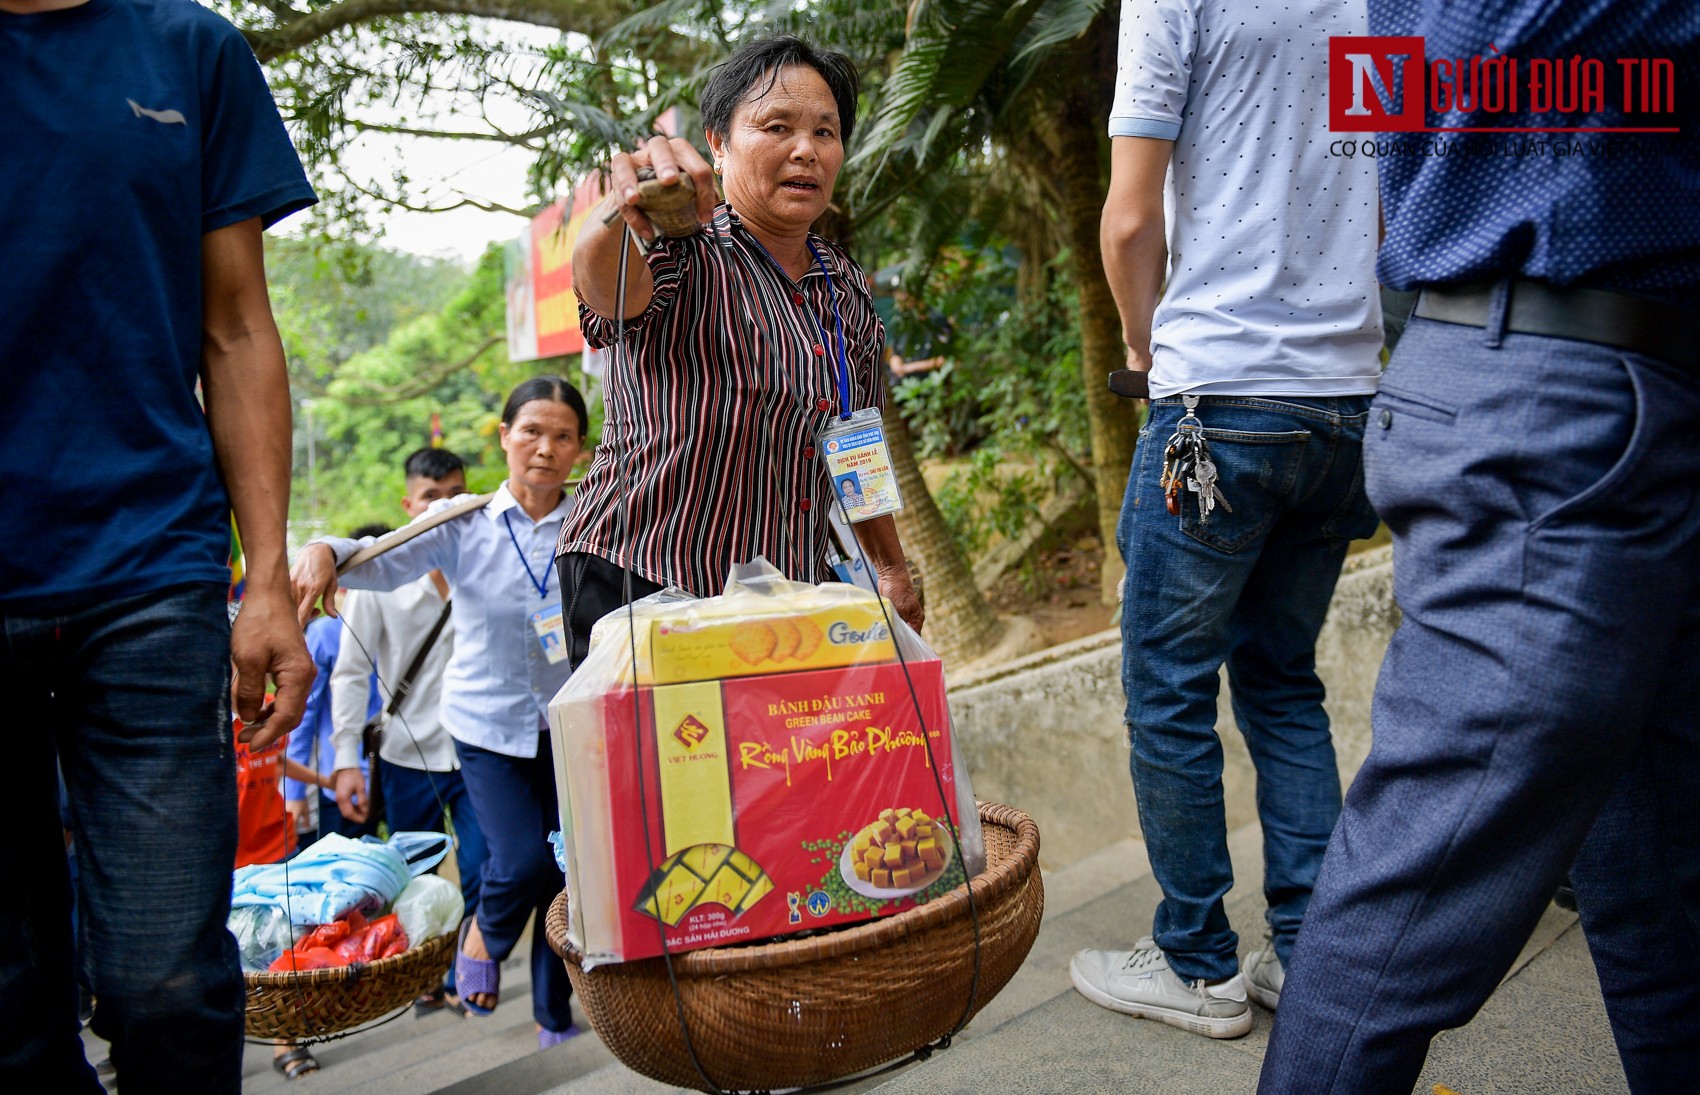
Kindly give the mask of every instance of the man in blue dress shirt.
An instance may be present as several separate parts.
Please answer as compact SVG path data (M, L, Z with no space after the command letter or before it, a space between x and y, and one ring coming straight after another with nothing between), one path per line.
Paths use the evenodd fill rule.
M1610 149L1604 154L1382 158L1387 234L1378 269L1385 284L1422 293L1372 408L1366 459L1369 495L1394 533L1395 595L1404 613L1374 697L1374 748L1349 793L1292 960L1259 1091L1321 1093L1411 1091L1435 1033L1468 1023L1508 970L1568 867L1629 1087L1636 1093L1694 1091L1700 1075L1700 731L1693 700L1700 675L1700 303L1700 155L1689 116L1624 114L1617 58L1670 58L1680 82L1700 78L1700 9L1690 1L1510 0L1481 4L1370 0L1372 34L1423 36L1427 58L1519 57L1526 77L1530 58L1600 57L1611 80L1599 110L1560 117L1529 113L1428 113L1429 127L1679 127L1680 134L1551 137Z

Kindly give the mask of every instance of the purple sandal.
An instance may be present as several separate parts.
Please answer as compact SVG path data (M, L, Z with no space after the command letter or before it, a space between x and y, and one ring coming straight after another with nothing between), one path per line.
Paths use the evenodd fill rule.
M485 1008L471 1003L470 996L477 994L499 995L500 981L500 963L493 959L477 959L466 954L464 949L467 936L475 918L469 916L464 919L460 928L454 970L456 991L466 1012L478 1016L487 1016L493 1013L494 1008Z
M545 1050L562 1043L580 1034L580 1029L575 1024L562 1031L553 1031L546 1029L539 1029L538 1036L540 1050Z

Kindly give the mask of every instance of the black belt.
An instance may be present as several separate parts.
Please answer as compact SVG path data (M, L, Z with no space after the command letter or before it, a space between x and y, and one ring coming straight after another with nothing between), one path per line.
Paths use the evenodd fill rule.
M1536 280L1512 279L1505 326L1508 332L1593 342L1656 358L1692 370L1700 371L1700 318L1674 305L1636 296L1594 288L1558 287ZM1412 314L1435 321L1486 328L1497 282L1479 282L1424 288Z

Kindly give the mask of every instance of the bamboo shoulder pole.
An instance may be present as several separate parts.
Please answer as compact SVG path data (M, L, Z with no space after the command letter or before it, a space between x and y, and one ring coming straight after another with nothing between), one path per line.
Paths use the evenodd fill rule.
M377 539L374 543L359 550L337 567L339 576L449 521L482 508L494 498L493 494L463 496L452 505L419 518Z

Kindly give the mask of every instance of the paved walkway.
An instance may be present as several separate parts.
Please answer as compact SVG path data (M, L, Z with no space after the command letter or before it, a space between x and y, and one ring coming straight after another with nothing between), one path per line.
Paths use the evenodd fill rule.
M1120 1092L1129 1095L1213 1095L1253 1091L1273 1016L1257 1007L1254 1031L1240 1040L1216 1041L1095 1008L1072 990L1066 969L1070 955L1083 946L1127 946L1148 929L1157 894L1138 841L1126 841L1047 878L1047 913L1038 941L1021 972L948 1050L924 1064L836 1089L849 1093L877 1090L882 1095L995 1095ZM471 1020L440 1014L417 1020L409 1015L377 1029L316 1048L323 1072L288 1085L271 1070L269 1047L250 1046L245 1063L246 1091L388 1095L660 1095L674 1090L630 1073L590 1033L544 1053L535 1049L526 963L513 960L504 971L504 1004L491 1019ZM1621 1095L1627 1091L1613 1048L1593 967L1575 916L1550 907L1506 981L1473 1023L1437 1038L1417 1091L1427 1095L1441 1084L1463 1095ZM1231 834L1237 884L1228 901L1229 916L1242 935L1242 953L1261 945L1260 848L1255 826ZM105 1048L87 1035L93 1061Z

